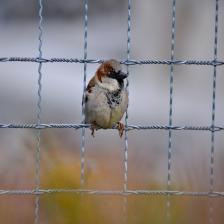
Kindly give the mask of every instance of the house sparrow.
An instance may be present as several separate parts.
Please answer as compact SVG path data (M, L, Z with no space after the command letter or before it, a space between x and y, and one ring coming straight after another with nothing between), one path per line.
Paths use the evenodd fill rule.
M89 82L86 89L85 108L85 123L91 124L92 135L94 138L94 131L100 128L106 129L111 128L117 125L119 132L120 137L122 137L124 129L124 125L120 121L128 106L128 94L126 89L124 86L124 79L127 78L127 74L123 73L121 66L119 62L113 59L106 61L100 65L95 74Z

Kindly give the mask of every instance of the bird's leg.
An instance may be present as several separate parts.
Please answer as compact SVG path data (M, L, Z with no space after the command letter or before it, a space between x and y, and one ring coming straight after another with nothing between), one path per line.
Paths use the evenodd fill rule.
M94 135L96 128L97 130L97 125L95 121L93 123L92 122L90 127L91 133L91 134L94 138L96 136Z
M125 130L125 127L123 123L119 122L118 121L118 126L119 136L122 138L124 130Z

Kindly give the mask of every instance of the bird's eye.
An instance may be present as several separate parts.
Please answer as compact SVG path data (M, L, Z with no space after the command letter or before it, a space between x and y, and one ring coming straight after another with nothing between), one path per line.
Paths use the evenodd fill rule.
M114 69L110 69L112 70L108 71L108 75L112 78L115 78L116 74L118 74L116 70Z

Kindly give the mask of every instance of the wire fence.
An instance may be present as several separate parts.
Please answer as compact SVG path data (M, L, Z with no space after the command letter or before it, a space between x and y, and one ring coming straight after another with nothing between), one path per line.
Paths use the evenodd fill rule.
M102 63L104 59L88 59L88 0L83 0L84 12L84 47L83 49L84 55L83 59L71 58L42 58L43 30L43 0L38 0L39 6L38 14L39 18L38 28L39 32L38 57L1 57L0 62L25 62L38 63L38 78L37 82L38 88L37 94L38 98L37 103L37 118L36 123L30 124L4 124L0 123L0 128L6 129L10 128L17 129L37 129L36 140L35 175L35 189L21 190L14 190L0 189L0 195L35 195L35 211L34 223L39 224L40 195L45 194L67 193L72 194L117 195L124 195L124 212L127 208L127 200L126 196L131 195L160 195L167 196L167 217L170 217L169 210L172 205L170 201L170 196L214 197L224 197L224 192L214 191L214 171L215 137L215 133L224 130L224 126L215 125L216 99L216 86L217 66L224 66L224 61L217 59L218 31L219 1L214 0L215 17L214 20L214 55L213 60L183 60L175 59L175 39L176 7L176 0L171 0L171 45L170 60L134 60L130 58L131 44L131 13L132 7L131 0L127 0L128 7L127 12L127 59L119 62L127 66L127 72L129 75L129 66L148 64L157 64L166 65L170 67L169 73L170 77L169 86L169 114L168 125L156 125L152 124L146 125L138 125L128 124L128 111L126 112L125 121L125 143L123 159L123 189L119 191L113 190L99 190L85 189L85 129L91 126L83 123L78 124L72 123L67 124L65 123L51 123L45 124L41 122L42 108L42 67L43 63L82 63L84 72L83 81L83 99L85 98L85 94L87 71L88 64L93 63ZM81 165L81 189L44 189L40 188L40 176L41 130L49 128L62 128L81 129L81 145L80 149ZM134 130L141 131L153 129L168 131L167 162L167 186L166 190L133 190L128 188L128 132ZM173 83L175 72L173 67L182 65L209 66L213 66L212 95L212 100L211 104L212 110L210 126L173 126L172 118L173 118L173 103L174 85ZM181 130L202 131L207 131L211 133L210 158L210 175L209 190L206 192L192 192L171 190L172 178L171 179L172 157L172 132ZM213 209L211 200L209 207L209 223L213 223L212 214ZM84 100L82 100L82 117L84 122L84 113L85 105ZM128 90L129 79L126 86Z

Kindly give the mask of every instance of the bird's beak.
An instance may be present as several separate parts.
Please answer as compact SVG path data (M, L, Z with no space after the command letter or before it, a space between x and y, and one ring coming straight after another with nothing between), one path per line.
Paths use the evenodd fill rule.
M118 77L121 79L124 79L128 77L128 74L124 73L121 71L118 73Z

